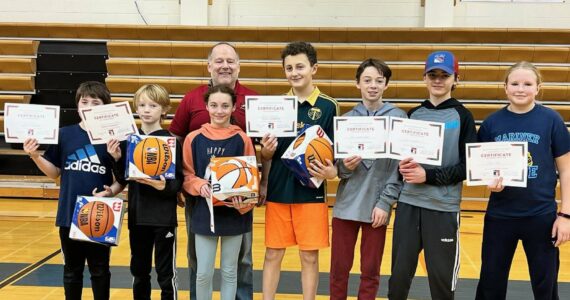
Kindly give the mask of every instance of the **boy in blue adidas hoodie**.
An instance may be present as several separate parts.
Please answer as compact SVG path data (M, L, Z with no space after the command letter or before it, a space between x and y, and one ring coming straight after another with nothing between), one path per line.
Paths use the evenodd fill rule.
M24 143L24 150L44 174L53 179L61 177L60 189L56 224L59 228L59 232L64 262L63 282L66 299L81 299L83 284L83 271L87 260L91 277L91 282L94 299L98 300L109 299L111 274L109 269L110 253L110 247L94 243L71 240L69 234L73 212L78 195L90 195L110 197L122 191L123 187L118 182L114 181L112 169L112 159L107 153L106 144L95 145L91 144L84 125L83 121L77 124L61 128L59 132L59 144L49 146L42 157L38 151L39 143L35 138L29 138ZM92 81L81 83L76 93L76 101L78 109L111 103L110 92L103 83Z
M358 292L358 299L375 299L380 283L380 269L384 247L387 226L392 206L398 198L402 184L398 171L398 161L391 159L363 159L359 156L353 156L337 161L338 175L341 180L338 189L333 213L332 226L332 243L330 281L330 300L336 300L347 299L347 290L349 274L353 263L355 246L359 231L362 231L360 252L361 268L360 284ZM389 116L407 118L406 113L392 104L382 102L382 95L387 88L392 73L390 68L382 61L375 59L367 59L361 63L356 72L356 84L362 94L362 102L344 115L348 117L365 116Z
M388 299L407 299L409 290L418 262L418 254L424 250L430 288L432 299L453 299L459 271L459 218L462 183L466 176L465 155L465 143L477 142L476 131L472 114L457 100L450 96L458 81L458 62L452 53L447 51L437 51L429 55L425 64L424 79L430 97L420 105L408 112L409 118L420 120L445 123L445 127L441 166L420 165L409 158L400 161L399 169L404 181L404 185L399 198L395 215L392 256L392 275L389 281Z

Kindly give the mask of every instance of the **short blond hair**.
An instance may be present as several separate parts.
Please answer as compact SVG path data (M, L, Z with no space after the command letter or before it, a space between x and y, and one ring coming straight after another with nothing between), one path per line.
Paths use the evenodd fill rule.
M134 95L134 103L136 108L140 99L143 94L149 99L157 103L163 108L166 113L170 110L171 103L168 91L162 86L158 84L146 84L139 88Z

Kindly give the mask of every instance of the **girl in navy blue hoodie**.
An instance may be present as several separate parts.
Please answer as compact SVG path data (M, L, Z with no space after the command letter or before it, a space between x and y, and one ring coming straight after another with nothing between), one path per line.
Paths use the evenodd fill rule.
M213 289L212 282L214 271L214 264L218 241L221 240L221 272L222 276L221 291L221 300L235 300L237 285L237 271L238 257L243 234L252 230L252 209L255 204L244 204L238 197L234 197L231 202L223 202L227 205L214 207L214 232L210 226L211 221L208 204L206 199L211 198L211 187L205 173L212 157L246 156L255 156L255 151L250 138L237 126L231 124L231 114L236 108L236 97L232 89L225 86L214 86L209 89L204 96L211 121L200 128L192 132L186 137L183 148L184 158L184 191L193 196L194 203L192 208L191 229L196 236L197 273L196 280L196 295L198 300L211 299Z

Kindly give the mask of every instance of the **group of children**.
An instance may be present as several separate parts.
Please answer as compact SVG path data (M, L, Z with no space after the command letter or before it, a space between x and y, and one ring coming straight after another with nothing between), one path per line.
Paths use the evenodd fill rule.
M481 276L476 299L505 299L510 266L518 240L522 240L528 261L535 299L557 299L558 246L570 239L570 194L567 190L570 180L570 135L560 115L536 102L541 83L540 72L528 62L514 64L506 73L505 90L509 104L486 119L477 133L472 114L451 93L459 81L458 62L452 53L438 50L426 59L424 80L430 97L408 113L381 99L393 74L387 64L377 59L367 59L356 69L356 84L363 100L345 116L392 116L445 123L442 166L421 165L412 160L366 159L356 156L325 162L313 161L309 168L310 175L322 179L340 178L332 221L332 246L330 280L330 299L346 299L349 274L352 266L358 232L362 230L359 299L375 299L379 286L379 276L386 233L393 205L397 203L394 223L391 276L388 285L388 299L406 299L417 267L419 253L424 250L432 299L453 299L459 272L459 231L461 190L466 171L465 144L473 142L510 141L529 141L529 172L527 188L503 187L500 177L488 186L491 191L484 227ZM215 234L210 229L210 214L205 199L211 197L211 188L205 175L211 156L256 155L252 141L232 120L232 112L236 110L236 92L226 85L211 85L202 96L210 121L187 135L177 156L184 164L178 164L175 180L138 180L129 182L129 231L134 299L150 299L150 275L153 249L162 299L177 299L176 250L176 193L182 189L188 196L190 231L195 234L196 276L196 299L211 299L216 247L221 239L221 300L236 299L239 257L244 235L252 231L252 204L245 204L239 196L214 208ZM76 195L114 196L128 183L124 178L124 145L113 139L106 145L91 145L82 123L60 129L60 144L49 147L43 156L39 155L37 141L28 138L23 148L47 176L55 178L61 175L61 187L57 217L64 260L64 286L67 299L81 299L83 265L87 259L95 299L109 299L109 247L70 240L68 234ZM265 256L263 268L263 299L275 299L283 257L288 246L299 245L303 299L314 299L317 292L319 250L329 246L329 219L324 186L316 189L302 185L279 159L294 138L278 138L268 134L260 140L263 166L262 191L265 204ZM308 42L293 42L284 47L281 58L286 77L291 87L289 94L298 97L298 128L318 124L333 139L333 117L339 114L335 100L319 91L312 81L318 67L316 51ZM134 95L135 105L142 122L140 133L150 135L170 135L160 124L169 107L168 93L159 85L145 85ZM79 108L110 103L110 93L102 83L86 82L79 87L76 98ZM95 155L100 166L97 173L69 168L71 156L77 149ZM562 205L558 217L555 193L558 172L562 189Z

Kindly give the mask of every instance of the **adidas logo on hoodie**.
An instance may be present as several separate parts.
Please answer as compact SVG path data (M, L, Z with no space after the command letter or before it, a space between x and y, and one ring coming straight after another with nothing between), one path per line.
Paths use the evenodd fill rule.
M99 174L106 174L106 167L101 165L101 163L93 146L94 145L86 145L85 147L77 149L74 153L68 156L65 165L64 169L69 170L85 172L89 172Z

